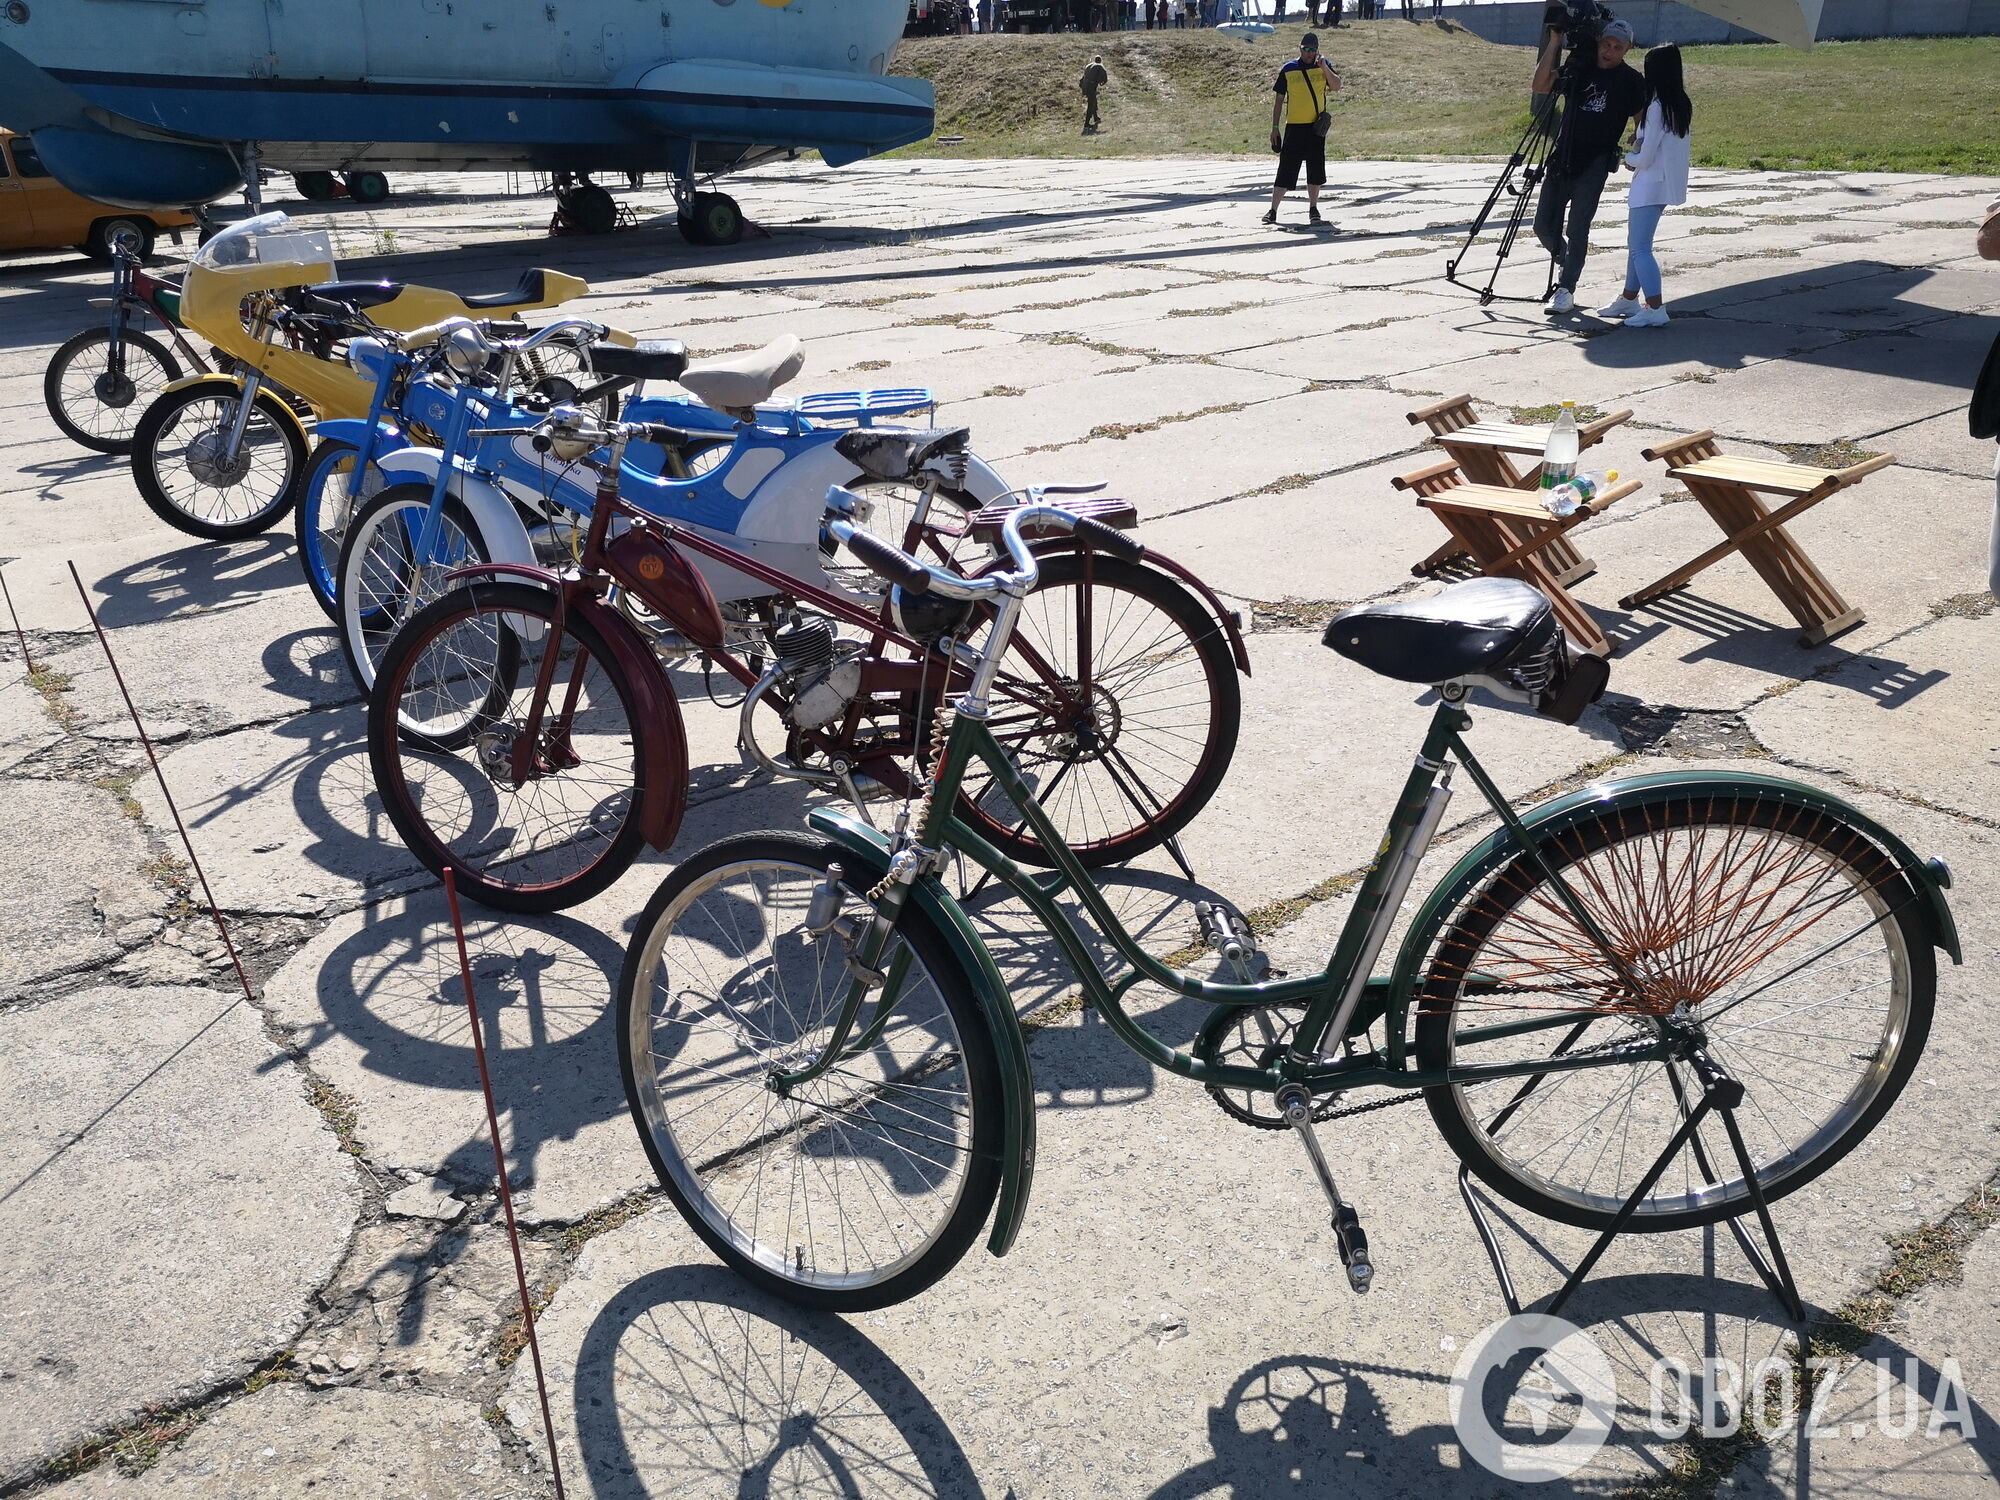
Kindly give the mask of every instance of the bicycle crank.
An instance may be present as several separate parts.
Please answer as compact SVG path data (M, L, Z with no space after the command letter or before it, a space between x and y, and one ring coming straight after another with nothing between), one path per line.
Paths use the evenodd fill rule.
M1341 1198L1314 1129L1312 1095L1303 1085L1293 1083L1279 1089L1275 1097L1286 1125L1298 1132L1332 1211L1332 1226L1351 1289L1358 1294L1365 1294L1371 1288L1374 1272L1366 1236L1354 1207Z

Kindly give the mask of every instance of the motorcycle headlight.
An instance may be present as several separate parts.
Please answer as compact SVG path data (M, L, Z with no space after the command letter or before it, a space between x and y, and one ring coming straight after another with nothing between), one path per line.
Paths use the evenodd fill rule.
M468 324L454 329L445 337L442 348L444 360L453 373L463 379L469 379L484 372L492 352L489 344L477 327Z
M372 383L378 379L387 357L387 346L380 340L366 336L349 339L346 348L346 360L353 371Z

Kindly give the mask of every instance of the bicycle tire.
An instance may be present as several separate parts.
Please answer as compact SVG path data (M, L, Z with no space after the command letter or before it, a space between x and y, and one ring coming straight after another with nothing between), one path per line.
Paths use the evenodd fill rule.
M1523 852L1502 869L1453 919L1427 968L1416 1032L1417 1065L1440 1069L1455 1060L1459 1019L1502 1025L1511 1001L1467 998L1469 976L1479 975L1487 995L1528 994L1522 1014L1574 1008L1586 1045L1659 1035L1647 1018L1681 1002L1702 1022L1712 1056L1748 1090L1737 1116L1765 1200L1774 1201L1814 1180L1858 1146L1899 1096L1924 1049L1935 1001L1935 955L1909 879L1871 840L1833 815L1754 795L1691 793L1677 801L1615 809L1538 844L1544 858L1584 903L1642 982L1640 995L1614 1010L1601 993L1619 986L1613 969ZM1656 1062L1564 1072L1563 1093L1543 1096L1574 1116L1595 1096L1587 1078L1615 1079L1607 1093L1630 1106L1614 1157L1609 1126L1554 1118L1538 1126L1526 1103L1512 1116L1498 1114L1522 1084L1441 1085L1424 1091L1435 1123L1455 1154L1492 1190L1533 1214L1581 1227L1605 1229L1700 1091L1691 1067L1677 1069L1687 1106L1674 1099L1674 1074ZM1750 1194L1719 1127L1705 1126L1702 1139L1721 1180L1716 1189L1698 1188L1687 1157L1657 1183L1625 1227L1643 1233L1696 1227L1746 1212ZM1824 1008L1843 996L1808 1003L1817 957L1790 946L1854 899L1862 904L1842 925L1872 916L1839 950L1839 981L1853 995L1856 964L1867 988L1889 988L1877 1037L1865 1062L1850 1049L1870 1044L1869 1002L1856 1002L1858 1036L1835 1036ZM1782 1107L1814 1129L1805 1141L1785 1146ZM1843 1059L1859 1074L1845 1095L1831 1096ZM1835 1098L1835 1110L1818 1123L1801 1099ZM1548 1029L1509 1040L1519 1047L1546 1047L1556 1034ZM1634 1143L1632 1119L1644 1112L1662 1128ZM1773 1029L1808 1004L1805 1033ZM1588 1167L1568 1165L1590 1139L1602 1139ZM1764 1052L1783 1076L1774 1080L1753 1057ZM1781 984L1781 999L1743 1009ZM1568 1141L1561 1159L1529 1168ZM1594 988L1599 1000L1578 1004L1577 992ZM1561 1137L1527 1154L1540 1134ZM1883 934L1878 958L1868 934Z
M1045 712L1021 727L1019 704L1042 694L1027 652L1037 651L1049 669L1062 670L1056 615L1075 612L1049 609L1058 590L1083 588L1084 554L1072 551L1042 554L1038 587L1028 596L995 689L989 726L1029 776L1051 766L1043 806L1086 868L1120 863L1159 846L1185 828L1211 800L1233 758L1241 721L1241 687L1226 634L1214 615L1184 585L1156 570L1096 554L1089 559L1092 601L1091 634L1098 644L1091 721L1100 738L1109 720L1108 742L1100 751L1065 735ZM1020 823L1019 810L994 787L990 774L976 766L969 773L960 811L990 842L1017 861L1048 866L1052 857ZM1141 753L1127 726L1137 721L1126 709L1145 680L1144 696L1181 695L1146 707L1146 713L1179 713L1198 690L1206 704L1198 749L1188 753L1174 742L1190 738L1178 724L1165 723ZM1084 837L1086 820L1107 807L1129 809L1137 821ZM1150 677L1180 665L1199 666L1184 690L1152 683ZM1133 670L1115 662L1109 671L1117 688L1105 687L1104 646L1141 665ZM1151 812L1132 793L1135 778L1160 806ZM1123 595L1127 604L1107 609L1103 601ZM1143 601L1149 612L1134 617L1132 601Z
M809 1307L851 1313L899 1303L931 1286L965 1255L987 1217L999 1185L1003 1104L993 1043L975 995L944 939L914 902L905 905L897 929L913 959L881 1032L836 1068L765 1109L738 1145L716 1137L745 1112L739 1109L685 1148L673 1128L663 1077L685 1121L703 1108L703 1089L728 1095L808 1056L810 1029L785 1030L778 945L795 961L805 954L771 923L761 929L770 940L745 949L735 938L747 925L723 934L724 995L717 1010L697 1001L709 945L677 934L705 930L707 913L689 915L735 871L741 876L716 903L735 912L743 890L772 893L774 904L801 918L805 907L793 901L837 864L863 871L850 850L802 834L772 833L728 837L689 856L660 884L637 923L619 979L618 1024L621 1072L635 1125L660 1181L688 1224L722 1260L760 1289ZM739 1181L752 1152L762 1161L789 1154L785 1187L830 1189L834 1206L769 1221L778 1239L764 1239L764 1169L726 1211L709 1183ZM859 1177L875 1215L865 1226L846 1212L842 1182ZM763 971L757 955L768 950L774 961L750 993L733 988L738 959ZM735 1082L708 1052L720 1048L722 1063L738 1048L756 1054ZM695 961L673 975L665 1012L656 1016L660 965ZM873 875L854 873L842 882L848 904L867 911L862 890ZM852 1269L871 1242L901 1253L884 1265ZM821 991L827 966L843 959L829 941L812 977ZM875 1014L870 1001L849 1044L866 1037ZM678 1045L673 1060L660 1055L663 1040ZM745 1230L744 1201L757 1193ZM937 1161L908 1143L937 1148ZM814 1153L835 1157L830 1171Z
M221 422L240 397L240 387L205 382L166 392L145 411L134 428L131 455L133 474L142 498L161 520L181 531L210 540L232 540L262 533L282 517L295 500L297 485L307 461L306 441L293 412L266 386L257 390L245 431L246 445L255 431L258 451L282 453L282 466L276 470L242 453L225 468L211 472L227 478L221 484L202 476L201 467L214 461L200 450L221 431ZM163 461L162 443L185 415L203 403L222 403L216 426L205 429L190 440L183 463L191 483L186 492L189 501L209 491L228 491L254 479L255 483L246 496L251 508L220 522L193 511L170 492L162 473L173 467Z
M106 454L128 454L132 448L132 433L140 416L167 386L180 378L182 370L172 351L143 331L127 328L120 339L128 346L126 380L134 389L105 391L100 384L110 378L108 363L86 386L65 391L65 383L88 351L103 348L107 362L110 339L108 327L83 330L57 348L44 371L43 398L53 421L66 437L84 447ZM158 370L158 378L141 381L132 374L131 359L137 350ZM78 417L94 409L100 413L118 413L117 418L88 427Z
M564 749L599 746L606 754L513 787L485 767L510 751L509 717L525 709L546 635L554 630L558 601L550 591L521 583L482 583L454 590L424 607L395 635L369 700L368 739L371 770L382 805L405 845L436 875L450 867L461 893L483 905L511 912L546 913L590 899L616 881L636 858L647 791L648 726L635 711L632 687L588 616L570 610L563 618L563 637L576 642L576 671L600 668L607 697L590 681L577 717L589 730L566 736ZM479 678L485 660L453 668L466 702L447 732L437 732L438 718L419 716L414 705L441 680L433 666L440 660L470 661L451 633L497 645L490 678ZM580 794L569 829L552 828L550 788ZM560 702L571 678L559 661L550 703ZM599 775L622 783L607 796L595 789Z
M444 591L439 581L452 569L491 560L491 552L468 509L456 497L446 496L442 505L440 540L452 561L423 565L413 579L408 551L416 539L405 531L401 547L382 531L398 514L427 512L432 494L430 483L405 483L384 487L356 512L341 543L336 601L340 643L352 677L365 692L373 689L377 664L398 628Z
M324 612L337 623L340 617L337 599L338 559L348 523L370 499L386 486L381 470L372 463L362 482L362 493L351 514L345 514L347 472L333 467L358 455L356 446L339 440L322 439L313 449L299 486L297 504L294 508L295 538L301 567L310 593ZM326 488L330 483L339 486L333 511L329 511ZM328 514L338 515L339 525L325 524Z

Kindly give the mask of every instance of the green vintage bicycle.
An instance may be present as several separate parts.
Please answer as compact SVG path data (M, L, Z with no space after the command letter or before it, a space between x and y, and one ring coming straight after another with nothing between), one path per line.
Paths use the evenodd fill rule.
M1142 950L1062 843L988 725L988 692L1037 566L1022 531L1054 527L1114 556L1133 547L1121 533L1032 502L1003 527L1012 570L972 580L931 569L842 521L832 529L894 587L894 605L959 655L971 682L936 735L930 785L886 835L833 808L811 812L808 832L731 836L686 859L661 885L638 922L620 981L619 1041L630 1109L665 1189L709 1247L757 1285L806 1305L850 1311L883 1306L922 1291L965 1254L992 1212L989 1249L1005 1254L1024 1216L1035 1157L1034 1096L1024 1036L995 963L941 876L956 855L993 874L1045 924L1109 1029L1154 1065L1204 1085L1234 1119L1299 1135L1327 1197L1349 1283L1365 1291L1374 1273L1366 1236L1314 1132L1358 1090L1421 1090L1437 1127L1472 1175L1521 1208L1584 1228L1668 1231L1734 1217L1812 1182L1861 1142L1904 1088L1931 1026L1938 948L1959 960L1944 868L1838 798L1772 776L1693 769L1600 782L1521 813L1472 754L1467 697L1477 687L1572 723L1605 685L1601 659L1569 656L1548 602L1526 584L1483 578L1418 601L1349 610L1327 627L1326 644L1361 667L1438 691L1428 730L1324 973L1222 983L1171 970ZM1474 783L1499 820L1421 903L1385 975L1374 976L1406 890L1444 814L1455 768ZM1709 1079L1741 1083L1741 1150L1716 1172L1657 1168ZM1057 860L1054 871L1026 871L955 811L975 765ZM1214 1010L1185 1049L1163 1043L1125 1009L1140 984L1208 1002ZM1057 899L1066 892L1117 954L1102 971ZM1210 938L1234 957L1249 945L1240 918L1210 914Z

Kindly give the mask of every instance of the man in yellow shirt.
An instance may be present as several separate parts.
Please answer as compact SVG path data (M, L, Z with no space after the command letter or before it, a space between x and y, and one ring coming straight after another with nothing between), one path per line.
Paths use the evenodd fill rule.
M1319 192L1325 181L1324 139L1317 124L1331 93L1341 91L1341 78L1318 52L1318 36L1308 32L1301 40L1299 57L1285 64L1275 79L1270 145L1280 157L1268 212L1261 222L1274 225L1285 194L1296 187L1301 164L1306 168L1309 206L1308 223L1317 227L1326 223L1318 209Z

